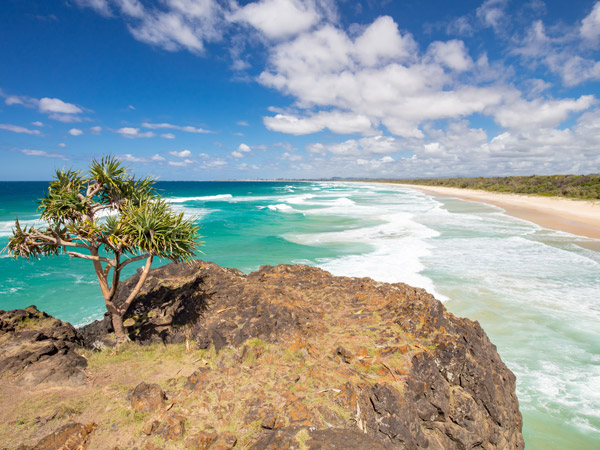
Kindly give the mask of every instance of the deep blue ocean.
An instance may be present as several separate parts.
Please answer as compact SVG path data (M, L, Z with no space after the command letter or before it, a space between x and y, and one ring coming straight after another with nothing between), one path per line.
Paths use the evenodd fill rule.
M503 214L500 208L446 197L433 197L408 188L380 184L315 182L162 182L157 184L174 208L196 218L202 229L204 244L200 258L249 272L265 264L298 263L319 266L337 275L368 276L384 282L403 282L429 290L454 314L479 321L511 370L516 374L527 450L600 449L600 253L584 248L589 239L547 229ZM0 258L0 309L12 309L32 305L79 326L102 316L105 307L90 261L71 260L66 256L35 261L13 260L3 253ZM37 221L35 200L40 198L47 187L47 182L0 182L0 246L5 247L16 217L26 225Z

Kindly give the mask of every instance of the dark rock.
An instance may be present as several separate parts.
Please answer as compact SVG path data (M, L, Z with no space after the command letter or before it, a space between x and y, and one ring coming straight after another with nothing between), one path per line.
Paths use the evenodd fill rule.
M83 338L72 325L54 318L43 312L38 311L34 305L22 310L4 311L0 312L0 357L0 375L7 373L15 375L17 384L28 387L71 386L79 386L85 382L87 361L75 352L83 343Z
M149 384L142 382L136 386L130 395L131 405L137 411L141 413L151 413L163 410L166 404L166 396L163 390L156 384Z
M89 445L92 433L96 427L95 423L85 425L78 423L70 423L65 425L41 440L29 450L85 450Z
M180 415L175 413L171 413L166 416L164 420L160 423L156 429L155 434L160 436L166 440L179 440L184 436L185 432L185 418Z
M352 361L353 355L349 351L344 348L340 346L336 348L336 355L340 357L342 361L348 364Z
M316 430L304 427L285 427L272 432L266 433L249 449L254 450L292 450L300 448L300 442L309 450L339 450L343 449L364 450L387 450L395 448L384 440L378 437L368 435L358 430L340 429L331 428L324 430Z
M200 348L238 347L251 337L284 346L298 360L312 359L312 385L326 391L341 388L339 395L332 399L343 412L337 415L331 408L305 402L299 375L282 381L298 390L298 396L282 395L280 417L293 427L268 431L273 422L250 402L242 415L246 422L260 420L267 425L254 448L293 448L296 433L304 430L307 448L382 448L443 450L450 448L523 449L522 421L515 392L515 377L506 367L478 323L456 317L446 311L442 304L425 291L402 284L379 283L367 278L335 277L320 269L304 266L266 266L248 275L198 260L191 265L171 264L152 270L129 315L135 324L129 329L131 338L140 342L181 342L190 336ZM212 369L202 367L188 377L185 395L198 395L214 386L215 377L226 376L235 369L219 365ZM86 345L91 345L90 339L105 339L109 328L106 321L85 329ZM357 336L361 329L367 330L378 345L367 350ZM244 364L244 359L261 358L258 365L267 357L244 350L238 355L240 364L252 372L251 364ZM123 299L137 280L138 274L125 282L119 295ZM335 371L335 376L319 373L321 365ZM222 406L217 415L221 417L232 411ZM335 426L323 432L307 429ZM337 347L333 357L330 351L334 342ZM338 359L346 363L329 366ZM219 400L227 401L222 391ZM356 445L343 447L351 440Z
M217 433L213 432L204 431L200 431L186 440L185 443L186 447L190 448L193 450L207 450L211 448L212 444L216 441L218 437Z
M231 450L236 446L237 442L237 437L233 433L227 432L223 432L225 433L220 434L217 439L214 443L210 448L210 450Z

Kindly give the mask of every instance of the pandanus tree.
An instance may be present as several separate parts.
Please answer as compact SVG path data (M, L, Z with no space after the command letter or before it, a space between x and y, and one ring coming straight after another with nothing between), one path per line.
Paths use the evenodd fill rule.
M57 170L45 196L38 202L43 226L21 226L18 219L6 249L15 257L35 258L62 254L91 261L100 285L106 307L111 316L116 338L119 343L129 339L124 324L124 317L147 277L154 258L163 258L178 262L191 261L200 242L199 229L192 218L185 218L182 213L176 213L171 210L168 203L158 195L154 186L155 180L149 177L136 179L118 159L110 156L91 162L87 176L75 170ZM123 269L131 263L146 260L136 285L123 302L115 303Z

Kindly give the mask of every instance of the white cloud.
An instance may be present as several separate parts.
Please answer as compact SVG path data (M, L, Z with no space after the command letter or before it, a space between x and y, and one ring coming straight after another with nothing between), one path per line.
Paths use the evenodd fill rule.
M181 158L186 158L191 156L193 154L188 150L186 149L179 152L175 151L168 152L172 155Z
M109 0L74 0L79 6L92 8L93 9L100 14L104 16L111 16L111 10Z
M433 60L452 70L459 72L463 72L472 68L474 64L463 42L459 40L453 40L445 42L438 41L431 43L427 51Z
M49 158L53 158L65 160L69 160L68 159L65 155L56 153L49 153L45 151L39 150L24 149L20 151L22 153L29 156L39 156Z
M128 127L124 127L115 131L123 137L128 138L150 138L155 136L155 133L151 132L140 132L139 128Z
M576 99L547 100L537 99L530 101L522 99L517 99L497 108L494 116L496 121L502 126L508 128L526 129L535 128L550 128L558 125L567 119L571 113L584 111L590 108L596 101L593 95L585 95Z
M158 46L170 51L184 49L194 53L202 53L204 49L204 42L218 40L221 36L222 11L218 3L213 0L166 0L165 5L169 8L165 11L154 10L146 13L136 22L129 25L129 30L135 38L143 42Z
M321 112L309 117L303 118L299 118L295 116L283 114L278 114L272 117L264 117L263 120L266 127L270 130L296 135L301 135L314 133L327 128L335 133L344 134L352 134L356 133L369 134L376 134L369 118L363 115L358 115L336 111L334 112Z
M243 143L239 145L238 150L240 152L247 153L251 151L251 148L247 145Z
M157 161L157 162L161 161L165 161L166 159L162 156L158 154L156 154L151 157L152 162L153 161Z
M195 162L189 159L186 159L182 161L169 161L168 164L172 166L181 167L189 165L194 163Z
M261 0L249 3L233 12L229 17L230 21L245 23L249 24L261 32L268 37L274 39L278 39L292 36L309 29L316 24L320 20L320 16L316 9L316 5L314 1L286 0Z
M216 0L164 0L146 9L139 0L75 0L79 6L91 8L103 16L110 17L119 13L126 22L130 33L138 40L149 44L158 46L169 51L184 49L194 53L201 53L204 49L204 43L220 39L224 29L223 9Z
M45 97L39 100L39 111L43 113L49 113L72 114L78 114L82 112L82 109L75 105L70 103L63 102L62 100L55 98L49 98Z
M230 154L235 158L242 158L244 157L243 153L242 153L238 151L234 151Z
M376 136L374 137L367 137L356 140L352 139L339 143L324 144L320 143L307 145L307 150L311 153L318 153L322 154L329 152L338 156L356 156L374 154L390 155L402 150L402 143L393 137L389 136Z
M279 159L286 160L293 162L301 161L303 158L302 156L298 155L288 152L284 152L281 156L281 158Z
M0 89L0 96L5 98L5 104L10 105L20 105L29 108L35 108L42 113L49 114L49 118L54 120L61 121L65 123L78 122L82 122L82 119L76 115L84 112L81 108L73 104L65 102L59 99L46 97L39 99L26 96L8 95L4 94Z
M192 133L200 133L204 134L213 133L212 131L201 128L190 126L180 126L167 123L162 123L156 124L145 122L141 124L142 127L150 129L172 129Z
M237 125L246 127L249 126L248 122L244 121L239 121L235 123L237 124Z
M560 31L554 31L553 35L549 35L543 22L539 20L535 21L527 31L525 35L515 46L511 51L514 54L521 56L526 63L535 65L540 64L544 65L553 73L559 75L566 86L576 86L588 81L595 81L600 80L600 63L597 59L597 53L592 50L600 41L600 32L594 26L596 20L600 20L600 2L598 2L591 13L581 23L580 28L556 28Z
M43 123L40 121L35 121L31 123L33 125L39 127L43 127Z
M136 110L136 108L132 105L128 105L128 109L131 110Z
M58 146L62 148L66 148L66 144L64 143L59 143Z
M505 17L505 9L507 5L507 0L487 0L476 10L477 17L482 21L484 25L494 28L494 30L498 31Z
M91 127L90 130L91 133L97 135L101 133L102 129L102 127L98 126L93 126L95 127Z
M329 25L301 35L294 40L276 45L271 52L268 69L261 73L258 80L264 85L296 98L296 107L310 111L309 117L281 112L273 117L264 118L265 125L272 130L298 135L318 132L327 128L333 132L343 134L351 133L378 134L375 128L382 124L394 135L410 138L423 136L420 126L425 121L466 117L474 113L484 113L487 108L501 103L506 95L515 89L500 84L494 85L487 80L484 86L464 84L459 77L470 69L477 75L489 70L489 65L474 64L462 41L435 42L424 55L419 55L418 48L411 35L400 33L392 19L386 17L378 19L354 39L341 30ZM387 41L397 42L393 48L375 46L369 55L369 46L363 43L374 41L370 35L373 30L382 32Z
M118 155L118 158L124 161L131 162L146 162L149 160L146 158L142 157L138 157L128 153L129 154Z
M398 30L398 26L390 16L382 16L377 19L363 31L363 32L356 40L354 46L354 51L359 62L368 67L392 61L401 62L410 60L416 53L418 46L410 34L401 35Z
M0 124L0 129L1 129L17 133L21 133L33 135L41 135L41 134L39 130L33 130L23 127L15 125L9 124Z
M73 128L69 130L69 134L73 136L79 136L83 134L83 131L81 129Z
M226 166L228 163L224 160L220 158L213 158L209 157L204 159L200 167L204 169L217 169Z
M597 44L600 40L600 2L596 2L590 14L583 19L579 31L583 38L593 44Z
M48 116L50 119L59 121L65 123L79 123L83 121L84 120L80 117L75 115L53 113Z
M171 133L164 133L160 135L162 138L169 139L175 139L175 135Z

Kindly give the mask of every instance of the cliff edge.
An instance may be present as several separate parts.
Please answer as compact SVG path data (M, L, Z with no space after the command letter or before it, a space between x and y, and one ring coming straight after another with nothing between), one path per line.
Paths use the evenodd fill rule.
M367 278L335 277L320 269L304 266L266 266L248 275L198 260L191 265L171 264L152 270L126 321L132 339L150 345L111 350L110 322L105 319L78 330L87 347L102 351L82 350L89 363L87 385L69 390L68 402L86 405L67 417L27 429L19 442L34 445L41 436L74 422L91 431L84 436L88 448L121 448L273 449L524 449L514 375L508 369L478 323L449 314L441 303L423 290L400 284L379 283ZM120 297L124 298L136 279L136 274L124 284ZM19 374L1 379L3 387L17 383ZM115 418L115 410L130 412L121 418Z

